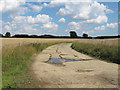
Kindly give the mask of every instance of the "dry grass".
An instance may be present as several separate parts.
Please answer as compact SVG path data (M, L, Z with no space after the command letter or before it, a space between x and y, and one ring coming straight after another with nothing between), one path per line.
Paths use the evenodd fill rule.
M43 39L39 38L38 39L36 38L2 38L2 47L6 46L9 47L13 46L11 47L24 44L35 43L47 43L54 42L52 43L57 42L66 42L77 41L81 43L86 43L99 44L112 45L117 46L118 44L118 40L120 40L120 39L49 39L41 38Z
M109 45L109 41L107 45L106 46L106 42L105 44L100 42L96 44L88 43L74 42L73 43L71 47L77 51L91 56L94 57L95 57L102 60L106 61L120 64L120 59L118 55L119 53L118 54L118 49L120 49L120 46L116 46L118 45L113 43L113 45L112 45L111 41Z
M116 38L114 39L81 39L77 41L80 43L85 43L96 44L94 45L99 44L112 46L118 46L118 42L120 39Z
M78 40L80 39L49 39L41 38L43 39L39 38L38 39L36 38L2 38L2 47L12 47L24 44L35 43L48 43L61 42L69 42Z

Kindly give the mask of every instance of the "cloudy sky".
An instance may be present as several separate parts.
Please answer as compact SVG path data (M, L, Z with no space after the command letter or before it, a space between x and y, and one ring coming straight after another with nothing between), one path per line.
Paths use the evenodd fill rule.
M53 0L49 2L39 2L41 1L35 2L25 2L25 0L21 0L21 2L19 2L16 0L6 0L1 0L0 3L0 13L2 14L2 18L0 18L0 25L2 25L2 29L0 32L1 33L6 34L4 33L10 31L12 35L17 34L34 34L41 35L45 34L58 35L69 35L69 31L76 31L79 36L80 36L84 33L86 33L90 36L111 35L117 35L118 33L118 2L99 2L88 0L86 0L90 2L67 2L67 0L64 0L60 2L57 0Z

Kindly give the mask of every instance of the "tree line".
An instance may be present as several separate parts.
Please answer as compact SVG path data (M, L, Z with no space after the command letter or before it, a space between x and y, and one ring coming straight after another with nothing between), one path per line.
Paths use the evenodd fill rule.
M16 34L12 36L11 37L11 33L10 32L6 32L6 34L5 35L1 34L0 33L0 37L14 38L81 38L94 39L101 39L114 38L120 38L120 35L116 36L101 36L93 37L87 36L89 35L85 33L84 32L82 36L77 36L77 33L74 31L70 31L70 36L56 36L50 35L44 34L46 35L39 35L41 36L37 35L33 35L23 34Z

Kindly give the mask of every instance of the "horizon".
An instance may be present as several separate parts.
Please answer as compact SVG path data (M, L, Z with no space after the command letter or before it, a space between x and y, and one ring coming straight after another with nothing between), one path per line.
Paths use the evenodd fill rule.
M2 13L2 17L0 20L1 26L2 24L2 29L0 33L5 34L6 32L10 32L12 35L19 34L38 35L43 35L48 34L46 35L61 36L70 36L69 32L72 31L76 31L77 35L80 36L84 33L88 34L88 36L96 37L97 36L114 36L118 35L118 2L98 2L94 1L94 2L90 0L90 2L83 3L83 2L78 3L72 2L66 2L68 3L62 2L57 2L56 4L55 0L53 0L49 2L26 2L23 0L23 2L12 2L8 4L7 2L3 4L0 4L1 5L2 5L0 13ZM17 0L12 0L15 1Z
M33 35L38 36L43 36L48 35L49 36L53 36L57 38L58 37L71 37L69 33L69 35L58 35L46 34L37 35L38 34L26 34L28 33L24 34L18 34L11 35L10 31L9 34L10 32L10 37L14 37L15 36L17 39L17 36L14 35L16 35L20 35L22 37L21 35L22 35L35 36ZM88 36L89 37L116 37L117 36L119 38L120 35L118 34L119 35L110 35L104 36L106 35L96 36L91 36L87 34ZM84 33L81 35L77 35L78 39L80 37L84 37L83 36L83 34L85 34L87 33ZM6 35L5 35L7 32L4 34L0 33L0 34L4 36L1 37L6 37ZM32 37L30 38L34 38L36 37ZM8 35L7 38L9 38ZM48 37L51 38L53 37Z

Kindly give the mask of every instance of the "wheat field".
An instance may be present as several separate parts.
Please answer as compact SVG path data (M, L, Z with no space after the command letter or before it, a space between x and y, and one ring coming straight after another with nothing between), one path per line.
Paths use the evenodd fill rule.
M79 40L77 39L48 39L42 38L44 39L38 38L39 39L35 38L2 38L1 43L2 43L2 47L13 47L19 45L33 43L48 43L61 42L69 42Z
M13 47L19 45L33 43L48 43L52 42L50 43L55 42L68 42L77 41L81 43L87 43L98 44L102 44L109 45L118 46L119 39L118 38L114 39L53 39L39 38L3 38L0 40L2 47Z

